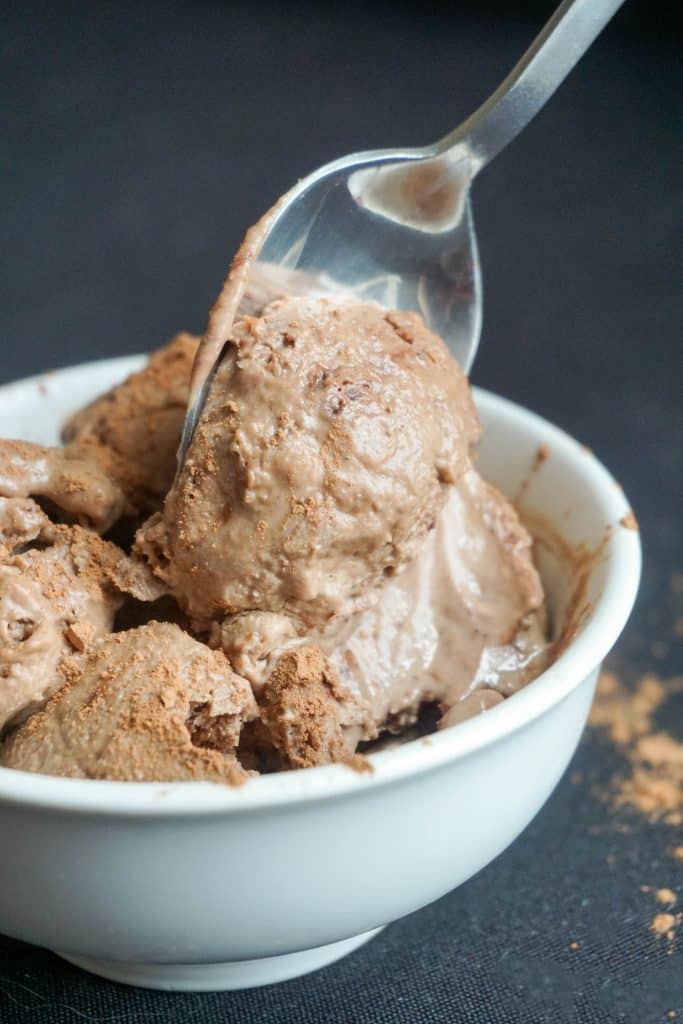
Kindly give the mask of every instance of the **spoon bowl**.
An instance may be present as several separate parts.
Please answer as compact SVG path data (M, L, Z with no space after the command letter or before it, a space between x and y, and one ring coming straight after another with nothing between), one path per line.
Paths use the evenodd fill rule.
M462 160L455 166L434 147L425 150L368 152L335 162L307 178L299 195L292 199L262 244L256 272L280 268L282 288L295 286L297 294L344 294L360 300L373 300L388 308L418 310L429 327L444 338L463 367L468 371L476 351L481 327L481 280L469 191L468 161ZM300 270L295 282L286 271Z
M248 285L254 275L271 283L262 299L284 294L332 294L376 301L385 307L418 311L429 328L442 337L464 370L469 373L479 342L482 319L481 273L469 191L475 175L527 125L558 87L624 0L564 0L524 55L489 100L451 134L423 149L381 150L350 155L319 168L287 192L247 234L214 307L194 365L188 410L178 456L182 465L212 379L238 312L251 312Z

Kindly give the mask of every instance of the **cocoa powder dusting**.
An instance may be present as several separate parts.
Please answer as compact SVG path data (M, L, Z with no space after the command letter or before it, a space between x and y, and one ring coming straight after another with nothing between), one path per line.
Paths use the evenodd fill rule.
M606 672L601 675L589 721L591 725L605 730L607 736L625 758L630 771L612 780L606 799L615 806L628 806L651 818L672 826L683 825L683 744L669 733L656 728L653 716L667 698L683 691L683 676L664 681L651 674L644 675L632 690L612 673Z
M597 795L616 810L624 808L634 811L663 826L678 829L683 822L683 743L657 724L667 700L683 691L683 677L662 679L649 672L636 681L635 686L628 686L614 673L604 672L599 679L595 700L588 723L601 730L624 758L626 769L613 775L606 788L598 788ZM676 948L683 914L674 910L678 899L673 887L642 884L639 891L666 909L658 911L650 920L649 929L658 940L666 942L670 953ZM678 845L668 850L673 859L683 862L683 846ZM617 830L628 827L619 822Z

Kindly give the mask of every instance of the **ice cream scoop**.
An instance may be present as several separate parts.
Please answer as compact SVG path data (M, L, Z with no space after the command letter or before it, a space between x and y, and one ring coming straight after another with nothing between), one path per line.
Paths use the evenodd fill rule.
M68 450L43 446L20 440L0 440L0 497L11 499L43 498L48 500L62 512L77 522L103 533L124 513L125 495L112 477L90 453L75 449Z
M61 658L89 640L110 631L117 608L121 605L122 596L102 569L95 550L101 546L105 553L109 546L94 534L69 527L54 528L50 541L44 539L42 546L16 555L0 566L0 730L7 723L36 709L59 687L57 667Z
M8 738L2 748L1 761L4 766L79 778L104 778L137 781L156 781L200 778L237 784L248 776L236 760L235 753L243 723L255 716L255 703L248 684L232 671L222 653L209 650L173 624L153 622L138 629L113 634L60 664L61 687L43 711L37 713Z
M25 497L0 497L0 562L4 561L18 549L36 539L49 524L49 519L40 507L33 499Z
M269 740L286 766L302 767L351 758L361 740L371 741L386 732L400 734L415 724L425 703L436 705L439 728L447 727L487 709L518 690L543 670L553 653L547 637L546 610L541 582L531 557L531 538L504 496L471 469L450 489L448 500L412 564L383 585L376 603L312 643L294 639L276 626L289 620L271 613L250 613L232 618L211 636L239 664L259 699L262 729L253 738L262 751Z
M216 375L187 457L161 512L138 531L137 545L200 628L229 615L254 611L285 614L295 621L297 633L327 632L336 622L375 604L383 584L412 562L446 501L448 489L469 467L469 452L480 431L467 380L441 340L427 330L417 314L386 311L374 303L320 299L282 299L270 304L260 317L243 317L235 324L226 355Z
M86 649L89 644L110 631L124 594L129 594L141 601L155 601L162 589L144 564L131 558L115 545L78 526L56 525L50 522L35 503L19 499L0 499L0 538L10 542L0 546L0 729L39 708L62 684L57 668L63 656Z
M549 658L546 611L542 584L531 557L531 538L505 497L471 469L450 490L448 500L413 564L386 584L377 603L348 624L345 634L319 641L343 686L363 710L354 720L364 740L374 739L383 728L398 732L416 721L422 703L431 701L439 706L442 726L454 721L462 702L484 690L504 699L542 671ZM476 703L470 702L470 714L476 713Z
M180 333L167 345L152 353L147 365L70 417L63 427L62 436L67 445L67 451L93 460L116 481L126 500L125 513L133 517L150 513L159 507L173 480L176 466L176 454L189 393L190 374L199 339L187 333Z

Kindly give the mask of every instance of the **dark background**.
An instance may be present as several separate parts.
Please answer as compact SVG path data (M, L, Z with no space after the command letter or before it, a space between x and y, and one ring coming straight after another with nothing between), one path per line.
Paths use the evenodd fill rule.
M66 364L156 347L181 327L199 331L243 231L291 182L325 161L353 150L433 142L471 112L501 80L552 10L553 3L354 4L203 3L24 4L11 7L2 27L3 270L0 276L0 382ZM474 197L485 282L484 333L472 379L547 415L591 446L622 482L641 522L646 562L640 602L612 663L629 677L653 668L664 675L683 671L680 646L670 643L672 618L682 614L668 583L683 566L680 532L683 475L681 241L683 206L680 101L683 78L673 20L657 5L628 2L544 112L477 182ZM364 950L316 975L273 988L231 995L169 996L134 991L89 978L46 953L0 938L0 1018L1 1024L146 1021L391 1022L571 1022L647 1024L683 1016L682 954L653 939L646 926L655 910L640 884L680 886L680 868L667 855L673 831L623 815L614 821L593 794L590 779L604 785L618 764L613 750L589 732L573 765L581 781L565 780L542 813L511 849L463 888L388 930ZM682 728L681 704L667 710L669 729Z

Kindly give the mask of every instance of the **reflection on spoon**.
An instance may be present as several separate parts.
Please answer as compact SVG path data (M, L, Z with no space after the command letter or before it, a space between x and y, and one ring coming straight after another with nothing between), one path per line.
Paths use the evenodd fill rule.
M412 163L400 162L360 169L350 176L348 186L358 205L399 225L434 234L451 231L460 223L471 180L469 160L465 157L456 157L451 150L432 159Z

